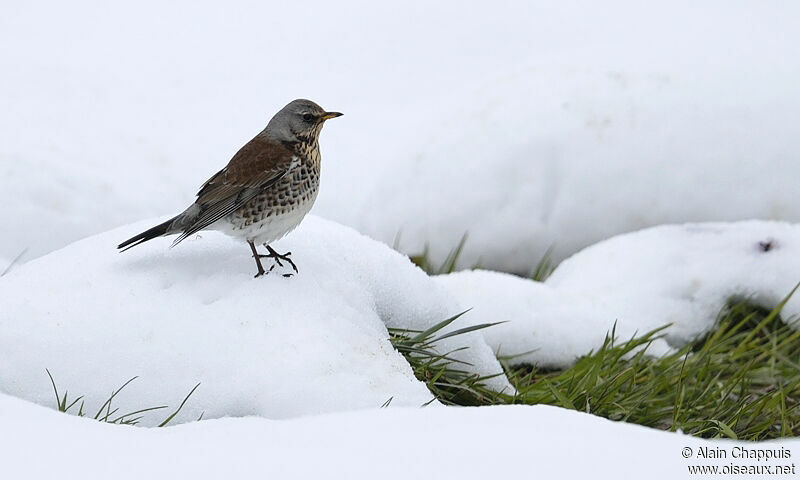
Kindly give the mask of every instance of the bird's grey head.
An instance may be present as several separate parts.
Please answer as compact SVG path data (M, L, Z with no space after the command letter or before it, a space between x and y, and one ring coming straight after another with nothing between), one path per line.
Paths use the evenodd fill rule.
M279 141L284 142L316 143L323 124L328 119L343 115L338 112L327 112L314 102L304 99L298 99L289 103L272 118L262 134Z

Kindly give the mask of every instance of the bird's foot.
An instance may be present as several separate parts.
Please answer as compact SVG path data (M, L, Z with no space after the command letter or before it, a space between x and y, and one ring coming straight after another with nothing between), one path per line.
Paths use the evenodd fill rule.
M258 272L254 277L254 278L258 278L262 276L266 275L272 271L275 267L274 263L268 270L264 270L259 263L258 266ZM263 255L258 255L261 256Z
M291 266L295 273L299 272L297 267L290 257L292 252L287 252L284 254L280 254L268 245L264 244L264 245L270 253L266 255L259 254L259 258L269 258L273 259L278 266L283 267L282 261L287 263ZM292 276L291 272L290 274L283 274L284 277ZM270 270L270 271L274 268L274 264Z

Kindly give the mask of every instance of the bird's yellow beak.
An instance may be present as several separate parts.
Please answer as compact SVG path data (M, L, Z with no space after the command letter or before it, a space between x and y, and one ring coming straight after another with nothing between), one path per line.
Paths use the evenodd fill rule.
M325 112L320 118L324 121L329 119L338 117L343 115L342 113L336 112Z

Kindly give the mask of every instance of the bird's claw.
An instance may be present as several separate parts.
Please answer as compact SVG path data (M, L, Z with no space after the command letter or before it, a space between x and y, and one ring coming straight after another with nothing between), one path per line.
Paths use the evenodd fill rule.
M254 276L254 278L258 278L260 277L268 274L274 270L275 266L273 263L268 270L264 270L259 263L259 269L258 273ZM259 253L258 257L260 258L265 257L269 257L266 255L260 255Z
M278 266L283 267L282 261L287 262L291 266L295 273L300 273L297 267L290 257L293 252L287 252L284 254L280 254L269 246L270 245L264 245L268 250L270 254L258 254L259 258L271 258ZM291 274L285 274L282 276L287 277L293 275ZM274 263L270 270L271 271L275 267Z

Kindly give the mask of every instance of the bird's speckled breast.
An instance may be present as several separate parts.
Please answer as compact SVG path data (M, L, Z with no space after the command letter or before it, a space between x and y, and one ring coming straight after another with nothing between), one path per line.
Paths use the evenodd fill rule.
M231 230L251 230L247 236L251 236L280 238L297 226L313 204L318 193L320 176L320 154L318 147L299 152L300 164L270 188L259 194L228 217Z

